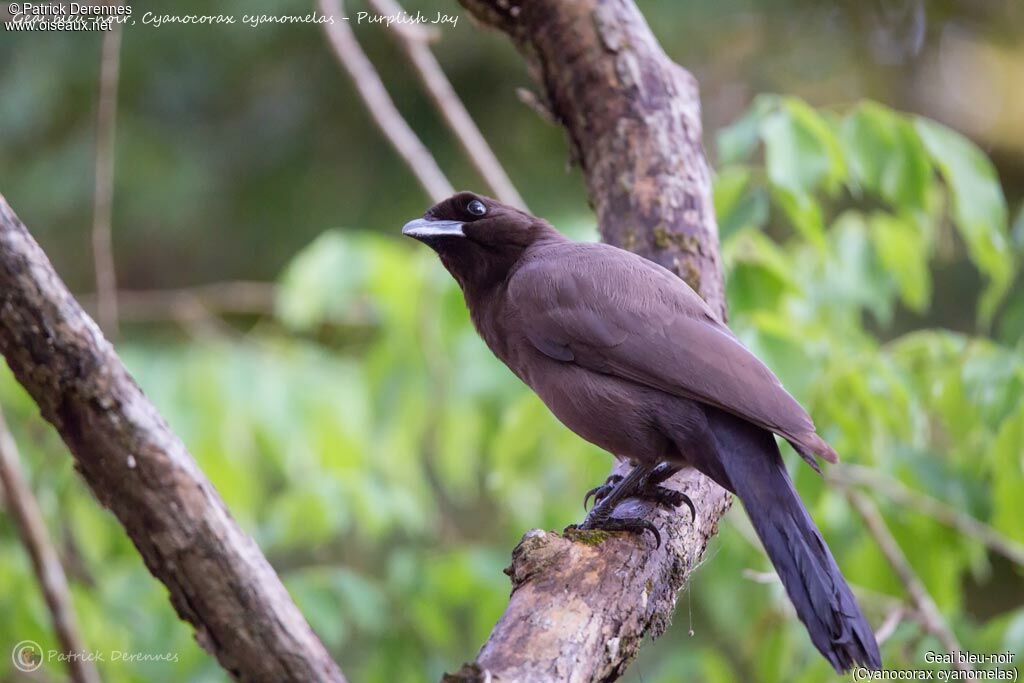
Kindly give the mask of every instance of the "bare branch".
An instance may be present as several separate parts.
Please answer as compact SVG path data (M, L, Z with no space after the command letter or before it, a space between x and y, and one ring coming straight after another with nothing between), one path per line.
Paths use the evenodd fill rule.
M344 13L341 0L317 0L320 11L331 20L323 25L330 44L339 62L351 78L375 123L403 159L433 201L437 202L453 194L454 189L428 150L403 118L390 97L374 67L360 47Z
M885 595L851 583L850 587L859 600L865 603L871 603L887 610L887 616L875 633L876 639L880 646L884 640L888 639L905 617L920 624L920 618L916 612L897 598ZM776 571L759 571L747 568L743 570L742 574L744 578L759 584L773 584L782 585ZM795 616L795 611L788 601L783 608L790 615ZM746 538L761 551L760 541L755 538Z
M94 210L92 230L92 245L98 300L98 319L101 327L108 336L115 339L118 334L118 310L115 263L113 254L111 225L114 167L114 144L115 138L121 38L121 24L115 21L112 27L102 35L101 63L96 135Z
M428 36L421 31L395 30L393 32L432 100L472 163L499 200L526 210L525 203L455 91L427 43ZM405 14L397 0L370 0L370 4L379 15L394 16Z
M37 403L44 418L56 428L74 456L77 468L98 499L118 517L152 574L166 585L177 613L195 627L198 642L217 658L230 675L240 681L326 681L341 683L345 679L295 605L254 541L239 528L211 483L153 405L146 398L93 321L82 310L52 268L49 260L5 201L0 196L0 351L18 380Z
M875 633L876 640L880 647L893 634L906 615L906 607L902 605L896 605L888 614Z
M273 283L253 281L227 281L173 289L139 290L118 290L121 319L142 322L191 319L199 309L209 315L248 315L269 316L274 314L274 305L277 288ZM83 308L87 311L96 310L98 299L97 294L90 293L79 296Z
M915 607L922 627L939 641L944 649L951 654L961 651L962 649L953 632L949 628L934 601L908 561L902 550L873 504L866 496L841 481L837 481L850 503L862 518L869 532L875 539L883 554L903 585ZM959 670L972 670L971 664L959 662L955 656L952 665Z
M656 549L649 538L573 530L561 534L535 529L527 533L514 551L508 573L513 583L509 605L474 661L443 680L447 683L493 680L505 681L611 681L622 675L646 637L658 638L670 624L679 591L699 563L708 542L718 529L717 523L732 501L717 485L690 468L674 476L666 485L688 493L699 512L695 524L673 511L655 508L645 501L627 500L616 509L616 516L641 516L655 523L666 542ZM629 469L627 465L614 470L621 475Z
M531 90L521 87L516 89L517 98L525 105L536 113L545 122L551 125L559 125L555 116L543 101Z
M901 622L905 620L913 621L926 633L930 633L931 624L922 614L899 598L859 585L851 583L850 587L861 604L868 605L879 611L885 611L887 616L875 633L879 646L889 638ZM775 570L763 572L747 568L743 572L743 577L756 583L767 584L781 583ZM760 551L763 547L752 528L744 524L736 524L735 527L745 540ZM789 602L785 607L795 615Z
M75 683L99 683L100 679L93 662L87 657L84 642L80 634L67 580L57 552L49 535L37 502L22 472L16 444L0 410L0 480L5 496L5 505L13 518L22 542L31 558L32 565L53 621L55 631L63 653L68 654L67 664L71 680Z
M528 3L510 3L503 0L460 0L483 24L502 30L516 43L540 85L553 115L566 128L575 159L579 160L604 239L664 265L694 287L721 314L725 309L709 169L702 150L698 94L695 79L666 56L631 0L538 0ZM510 571L514 587L508 607L475 660L447 680L607 681L621 676L646 636L660 636L672 617L677 594L700 559L732 497L705 477L690 469L675 476L668 484L688 494L697 507L697 520L691 525L688 511L655 510L633 499L621 504L616 514L642 515L655 523L666 542L656 550L647 538L624 538L591 532L547 533L531 530L515 550ZM629 465L619 464L615 471L621 474Z
M854 465L844 465L830 468L829 480L842 479L849 483L866 487L898 504L915 510L933 518L937 521L958 531L964 535L983 543L992 550L1002 555L1018 565L1024 566L1024 546L1006 537L990 526L980 521L951 505L906 487L902 482L871 469Z

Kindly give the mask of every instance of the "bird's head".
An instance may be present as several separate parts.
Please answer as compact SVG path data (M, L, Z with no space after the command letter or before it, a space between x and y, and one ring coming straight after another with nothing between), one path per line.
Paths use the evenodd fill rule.
M403 227L402 233L426 244L438 253L443 263L464 289L468 286L486 286L505 278L510 270L529 247L544 241L565 239L546 222L520 210L487 197L468 192L460 192L430 208L422 218L411 221Z

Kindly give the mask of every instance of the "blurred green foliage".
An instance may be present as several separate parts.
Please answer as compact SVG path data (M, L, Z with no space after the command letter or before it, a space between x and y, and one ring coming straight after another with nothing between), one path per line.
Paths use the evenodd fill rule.
M119 283L129 289L182 286L229 279L271 280L298 249L335 224L385 233L421 212L429 202L410 173L380 135L316 25L267 24L260 27L148 26L139 22L124 32L119 93L113 220ZM759 92L796 94L819 106L868 98L931 117L969 133L995 160L1012 207L1018 210L1024 190L1024 92L1019 87L1024 60L1024 4L1018 0L837 0L825 3L806 0L639 0L639 5L668 55L698 77L707 143L714 149L714 132L737 118ZM93 189L94 135L100 43L96 34L0 32L0 189L37 236L73 292L91 291L95 287L88 253ZM522 59L504 36L481 30L453 0L404 0L407 11L458 13L457 27L443 27L433 48L456 90L534 211L561 224L585 216L586 196L579 174L565 172L568 155L562 130L543 121L516 99L517 86L537 90ZM458 189L485 189L422 90L391 33L380 24L352 26L396 103ZM314 4L308 0L221 0L215 12L308 15ZM133 14L214 12L196 0L135 0ZM974 302L968 270L946 273L958 285L955 311ZM926 27L918 45L913 9L923 8ZM350 14L367 10L366 0L344 2Z
M291 259L281 276L275 317L239 322L228 336L189 340L135 333L120 346L121 355L224 497L236 518L271 558L300 607L353 681L433 680L472 656L505 606L509 585L501 570L521 533L535 526L558 529L581 518L582 493L605 477L611 458L567 431L485 348L468 321L459 290L429 249L347 225L318 237ZM798 99L765 95L717 138L721 159L715 187L732 327L810 410L823 433L849 463L861 463L987 523L1009 538L1024 543L1024 347L1020 344L1024 291L1014 285L1023 245L1011 236L1005 199L989 161L970 141L938 124L866 101L839 113L817 111ZM98 651L178 652L177 663L109 662L99 665L107 681L221 681L225 675L195 644L112 517L97 505L73 471L64 448L5 369L0 394L51 528L66 558L87 644ZM626 678L632 681L822 681L831 671L810 644L777 583L750 580L751 573L771 570L737 505L680 602L675 627L644 650ZM1020 570L921 512L875 496L891 529L964 647L975 652L1024 651L1024 598ZM842 499L787 451L794 479L874 624L880 624L906 594L874 542ZM29 638L55 648L48 615L9 519L0 516L0 644ZM972 334L936 328L925 322L944 305L941 273L948 263L968 263L980 275ZM924 667L924 652L940 646L912 621L901 622L882 650L888 667Z

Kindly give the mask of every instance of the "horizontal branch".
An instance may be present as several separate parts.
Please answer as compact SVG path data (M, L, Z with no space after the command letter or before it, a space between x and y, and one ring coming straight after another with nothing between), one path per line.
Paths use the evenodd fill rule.
M177 613L195 627L198 642L218 659L231 676L241 681L345 681L342 674L303 617L253 540L238 527L222 500L184 446L136 384L94 322L83 311L56 274L46 256L2 197L0 197L0 350L14 374L41 409L42 416L55 427L75 458L76 466L98 499L116 515L154 576L165 584Z
M210 315L245 315L270 316L274 314L277 288L273 283L253 281L226 281L180 288L143 290L118 290L116 294L119 302L120 314L123 319L135 322L147 322L190 319L196 317ZM87 311L97 310L98 296L92 292L79 296L83 308Z

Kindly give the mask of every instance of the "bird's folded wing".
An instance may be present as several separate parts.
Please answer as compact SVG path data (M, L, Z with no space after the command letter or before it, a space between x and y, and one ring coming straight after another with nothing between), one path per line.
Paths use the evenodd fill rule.
M816 434L812 419L770 370L736 339L689 286L658 265L627 252L599 244L566 244L528 261L510 278L508 296L531 343L546 356L565 362L572 362L593 371L614 375L676 395L714 405L787 438L815 468L812 452L834 462L837 454Z

